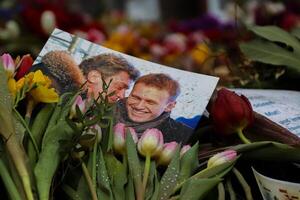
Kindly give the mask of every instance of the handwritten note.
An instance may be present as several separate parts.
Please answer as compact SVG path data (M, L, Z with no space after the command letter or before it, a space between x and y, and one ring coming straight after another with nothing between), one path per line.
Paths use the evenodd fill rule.
M242 94L248 98L254 110L282 126L286 128L293 133L300 137L300 92L296 91L280 90L269 90L247 89L232 89L238 94Z

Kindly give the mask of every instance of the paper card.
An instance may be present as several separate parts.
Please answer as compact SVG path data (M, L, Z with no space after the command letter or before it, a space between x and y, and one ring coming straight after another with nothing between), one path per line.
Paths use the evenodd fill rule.
M152 73L163 73L168 75L179 83L181 92L176 99L176 105L171 111L171 118L185 124L193 129L195 128L209 101L219 79L216 77L194 73L173 68L147 61L109 49L99 45L80 38L58 29L55 29L40 53L34 64L42 62L44 56L48 53L52 51L64 50L70 52L75 61L79 65L84 60L88 59L101 54L111 53L123 57L133 66L140 71L141 76L143 76ZM134 82L127 91L125 97L128 97L132 91Z
M245 95L249 100L254 110L259 113L270 119L283 127L287 128L291 132L300 137L300 92L296 91L280 90L273 90L251 89L233 89L236 93Z
M268 177L263 175L258 172L252 167L253 172L259 188L264 200L289 200L300 199L300 184L284 181L279 180L271 178Z

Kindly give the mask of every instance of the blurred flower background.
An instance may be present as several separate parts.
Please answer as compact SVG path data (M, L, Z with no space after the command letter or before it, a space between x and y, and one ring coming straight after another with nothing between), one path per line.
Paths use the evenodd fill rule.
M251 25L274 25L288 32L295 30L300 27L300 2L296 0L249 0L245 1L221 0L192 0L188 2L177 0L91 0L87 1L79 0L0 0L0 54L7 52L14 56L29 54L36 57L54 28L58 28L80 36L88 40L115 50L129 54L140 58L178 68L220 77L219 85L229 87L260 88L270 88L300 90L300 86L294 83L300 79L300 75L282 65L272 65L251 60L242 53L239 46L241 42L250 41L256 36L246 28Z

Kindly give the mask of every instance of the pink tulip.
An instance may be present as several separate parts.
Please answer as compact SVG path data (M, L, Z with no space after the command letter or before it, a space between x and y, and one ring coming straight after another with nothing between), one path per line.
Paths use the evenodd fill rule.
M120 154L122 154L124 153L126 148L125 149L126 133L126 128L125 124L121 123L117 123L114 127L114 138L113 147L116 152ZM137 135L135 131L132 127L128 127L128 129L132 137L134 142L137 143L138 139Z
M14 61L10 55L11 54L4 53L1 57L1 61L5 70L6 70L9 74L11 77L14 73L15 69L15 65Z
M176 148L178 145L178 143L174 141L173 142L167 143L166 142L163 146L163 149L159 155L157 164L167 166L170 162L175 153Z
M163 136L161 131L155 128L150 128L152 129L147 129L142 135L138 142L138 150L142 156L154 156L158 155L161 151L163 147Z
M181 149L180 153L180 157L182 157L190 148L191 150L191 146L189 145L184 145Z
M209 168L228 162L233 161L237 156L237 152L234 150L227 150L216 154L209 159L208 161L207 168Z
M71 119L75 117L76 117L76 107L77 105L79 109L83 114L85 111L86 107L85 102L80 95L78 95L75 100L75 101L72 106L70 112L70 117Z

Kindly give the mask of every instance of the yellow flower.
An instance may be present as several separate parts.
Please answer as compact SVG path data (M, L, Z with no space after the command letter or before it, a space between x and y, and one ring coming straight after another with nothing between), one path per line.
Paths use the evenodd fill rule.
M43 74L41 70L38 70L34 72L31 72L27 75L25 76L25 80L28 85L29 85L29 88L32 88L29 92L31 96L35 103L41 102L46 103L58 102L59 97L54 88L50 88L51 84L51 79L50 79L45 75Z
M49 103L58 102L59 97L57 93L55 92L54 88L49 88L42 85L38 85L36 88L31 90L30 93L32 97L36 103L38 102Z
M17 81L16 86L17 91L19 91L24 87L25 83L25 78L23 77Z
M41 70L37 70L34 74L33 79L32 78L33 83L35 83L43 85L47 87L51 85L51 81L48 77L43 74Z
M8 88L13 97L15 97L17 92L16 80L12 78L11 77L8 81Z
M204 61L208 58L211 53L211 51L209 47L204 43L200 43L202 44L198 44L195 48L191 50L191 56L197 64L203 64Z

